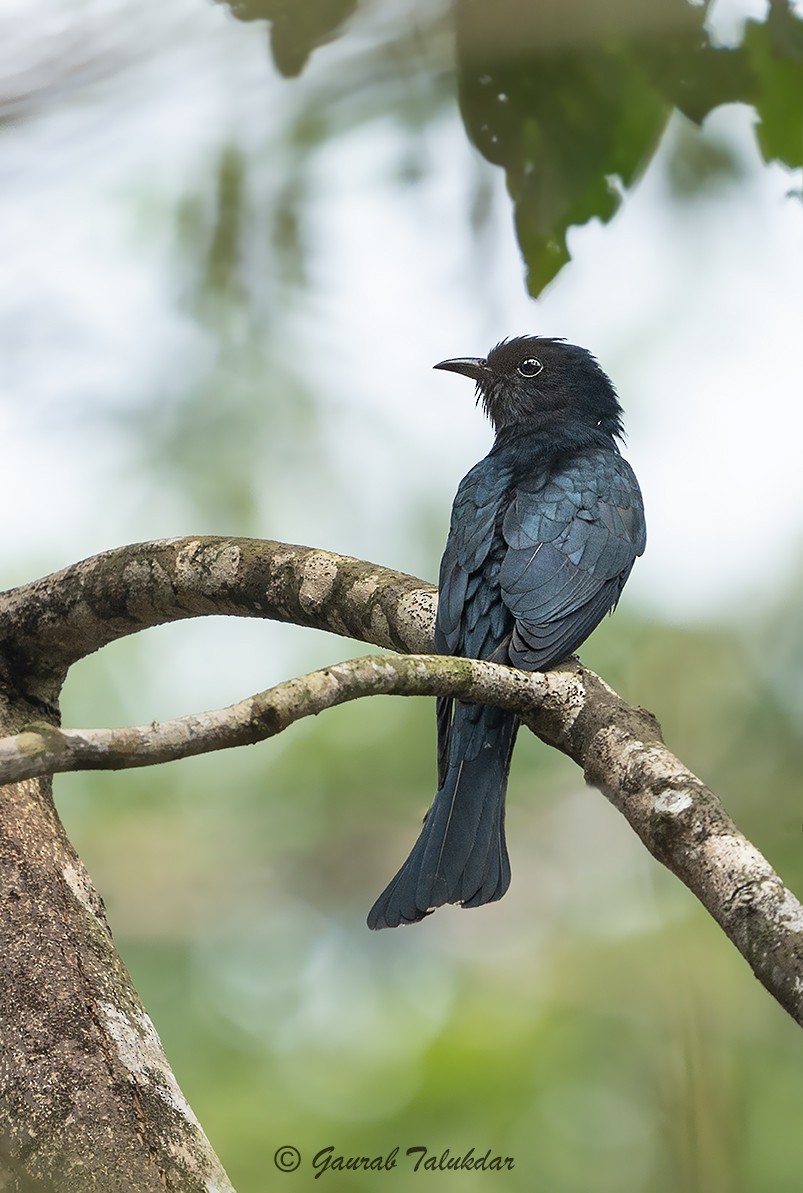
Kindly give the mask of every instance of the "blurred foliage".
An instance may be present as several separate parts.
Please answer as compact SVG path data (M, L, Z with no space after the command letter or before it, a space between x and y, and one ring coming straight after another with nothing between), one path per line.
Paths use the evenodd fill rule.
M395 181L410 187L426 175L427 162L420 135L453 100L451 79L438 68L447 50L442 5L420 6L408 28L394 28L394 37L374 36L352 51L344 38L345 60L309 79L309 85L291 97L278 123L255 121L253 129L235 131L219 151L211 170L189 179L172 217L176 225L174 252L178 303L205 337L187 373L163 377L163 386L142 397L131 409L112 414L138 452L137 465L147 467L201 515L209 532L268 533L288 508L287 477L314 457L320 483L348 501L334 470L309 369L311 334L326 344L326 332L314 329L315 312L310 313L310 223L316 202L320 202L319 158L326 146L370 122L392 120L401 134ZM247 0L230 6L237 20L272 22L272 49L282 72L289 75L291 60L300 68L313 48L333 36L354 4L291 4L281 0ZM310 492L297 496L298 509L319 496ZM480 180L476 197L478 210L485 188Z
M344 23L357 10L357 0L318 0L314 3L307 3L302 0L219 0L228 4L234 16L241 21L267 20L271 25L270 42L273 59L279 72L287 78L299 75L313 50L333 38Z
M710 45L704 28L708 4L693 7L684 0L655 0L649 5L622 0L600 5L593 0L552 0L534 5L528 0L458 0L458 63L461 107L469 136L487 160L504 168L514 206L517 236L527 266L530 292L536 296L568 260L567 228L594 218L608 221L619 206L621 189L631 187L649 163L673 110L699 125L720 104L739 102L753 104L759 117L759 143L766 160L778 159L793 168L803 164L803 23L783 0L772 0L766 23L749 22L742 46L727 49ZM722 149L697 166L696 177L732 167Z
M568 260L567 229L594 218L609 221L620 204L622 190L633 186L650 161L674 111L698 125L722 103L752 104L759 118L758 141L765 158L793 167L803 164L803 25L787 0L771 0L765 22L749 21L741 45L728 48L712 45L705 27L710 1L692 6L687 0L606 0L455 0L457 71L461 109L468 136L488 161L504 169L531 293L536 296ZM239 20L270 20L273 60L283 75L298 75L316 46L337 35L357 7L356 0L227 0ZM694 178L732 172L735 167L723 145L699 146Z

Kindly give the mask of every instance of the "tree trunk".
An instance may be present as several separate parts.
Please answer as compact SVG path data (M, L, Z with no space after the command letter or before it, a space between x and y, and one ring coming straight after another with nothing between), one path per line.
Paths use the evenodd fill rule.
M68 1193L146 1193L169 1190L191 1193L232 1188L173 1076L157 1036L114 945L101 900L62 827L52 799L52 780L42 777L0 788L0 897L2 901L0 968L0 1191L22 1193L36 1189ZM33 717L25 700L11 702L6 698L0 707L0 734L16 733Z

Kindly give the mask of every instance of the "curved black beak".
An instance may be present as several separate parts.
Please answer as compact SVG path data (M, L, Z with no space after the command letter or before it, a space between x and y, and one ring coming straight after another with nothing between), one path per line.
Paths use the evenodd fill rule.
M455 358L442 361L433 366L436 369L455 372L466 376L479 382L488 372L488 366L485 358Z

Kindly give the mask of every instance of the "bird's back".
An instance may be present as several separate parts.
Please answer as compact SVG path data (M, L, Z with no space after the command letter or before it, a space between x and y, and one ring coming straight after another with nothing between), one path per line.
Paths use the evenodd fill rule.
M635 476L609 436L584 434L578 443L541 434L521 435L497 447L462 480L454 503L450 531L441 565L435 644L440 652L509 662L526 669L546 669L574 652L617 600L637 555L643 551L645 540L643 505Z

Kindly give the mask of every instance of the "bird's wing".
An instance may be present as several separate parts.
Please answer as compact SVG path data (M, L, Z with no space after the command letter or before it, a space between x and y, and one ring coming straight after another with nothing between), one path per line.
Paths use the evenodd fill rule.
M502 604L494 581L502 561L497 523L504 510L504 498L510 486L510 475L488 457L472 469L460 484L453 506L450 530L440 567L438 608L435 631L436 647L439 653L486 659L504 634L505 622L510 620L508 612Z
M600 449L582 453L546 478L541 473L518 484L505 513L502 531L507 548L498 576L504 604L516 620L510 647L510 662L526 669L544 669L573 653L616 602L636 558L645 548L645 528L641 495L633 472L618 453Z
M440 567L438 607L435 630L435 642L438 653L487 659L502 646L500 661L507 661L507 644L512 628L512 616L500 597L498 577L505 549L498 531L498 522L504 511L504 498L511 482L510 474L487 458L474 467L461 483L454 501L450 530ZM443 784L448 767L454 701L442 697L437 702L439 786Z

